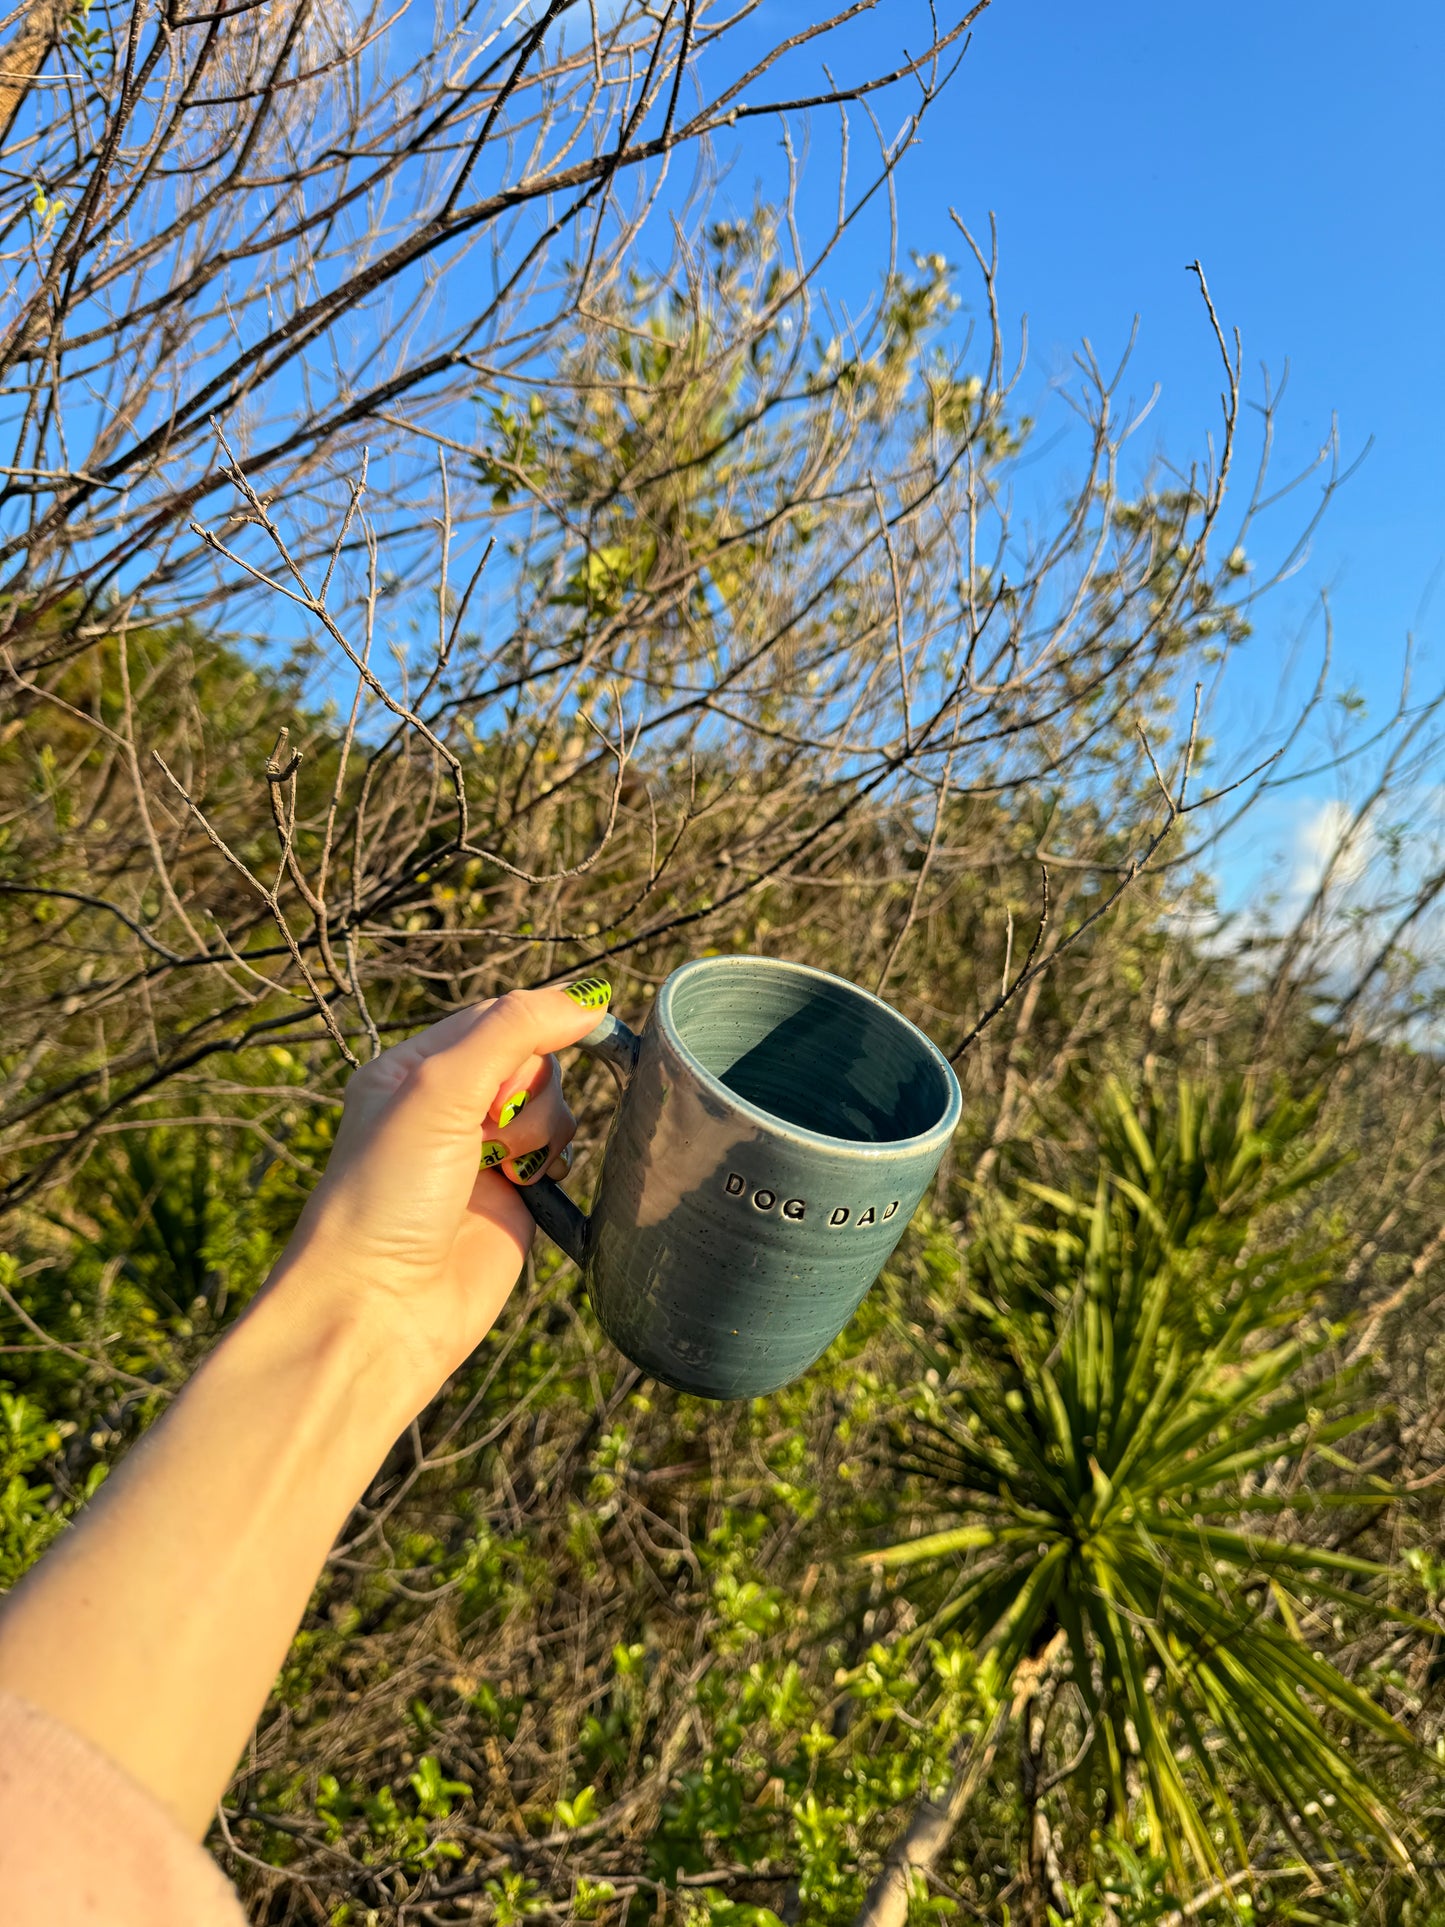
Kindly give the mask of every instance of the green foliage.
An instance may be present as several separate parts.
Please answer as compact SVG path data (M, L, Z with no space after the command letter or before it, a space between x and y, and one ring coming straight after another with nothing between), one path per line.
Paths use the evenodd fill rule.
M765 1907L748 1903L730 1902L719 1889L704 1889L684 1902L683 1920L694 1921L701 1927L706 1923L708 1927L782 1927L782 1923L775 1912Z
M572 1917L582 1920L595 1920L617 1892L610 1880L594 1881L584 1875L578 1875L572 1897Z
M449 1780L443 1774L435 1756L428 1754L422 1756L415 1771L408 1778L416 1796L418 1813L425 1819L444 1819L451 1815L453 1798L470 1798L472 1790L467 1782Z
M491 1899L496 1927L515 1927L517 1923L547 1910L546 1898L540 1894L534 1881L519 1873L510 1873L486 1882L484 1890Z
M1095 1877L1076 1885L1066 1886L1067 1917L1049 1908L1050 1927L1061 1927L1064 1917L1082 1927L1155 1927L1171 1915L1177 1915L1183 1903L1170 1884L1171 1869L1167 1856L1145 1856L1123 1839L1100 1841L1094 1850Z
M242 1172L258 1162L242 1145L228 1150L203 1132L180 1125L119 1135L93 1157L87 1175L84 1216L68 1213L53 1219L74 1236L72 1282L81 1287L95 1285L108 1270L108 1292L119 1289L153 1312L172 1336L192 1337L197 1316L211 1325L243 1307L278 1248L262 1212L253 1206Z
M470 1784L447 1778L435 1756L424 1753L407 1779L410 1801L385 1784L370 1790L362 1782L343 1783L335 1774L323 1773L318 1780L314 1809L324 1824L327 1839L335 1844L349 1835L348 1823L359 1818L365 1822L368 1845L362 1849L362 1858L369 1864L392 1861L425 1869L461 1857L463 1849L455 1839L445 1837L445 1822L451 1819L454 1800L471 1798Z
M90 73L95 74L101 72L109 57L108 36L104 25L91 23L93 0L80 0L65 14L62 33L65 44Z
M24 1396L0 1390L0 1594L9 1589L58 1533L75 1510L97 1490L105 1475L105 1467L95 1466L73 1499L56 1504L53 1485L32 1475L59 1449L73 1425L53 1422L42 1409ZM0 1257L0 1271L8 1267L8 1262Z
M1222 1876L1226 1853L1249 1865L1225 1764L1242 1774L1292 1834L1326 1857L1379 1846L1408 1866L1401 1820L1358 1756L1359 1737L1408 1750L1410 1737L1363 1685L1336 1668L1308 1636L1336 1610L1408 1624L1393 1567L1304 1537L1309 1521L1332 1507L1375 1508L1394 1497L1379 1481L1352 1479L1335 1446L1369 1419L1352 1401L1356 1378L1317 1370L1333 1334L1304 1322L1326 1276L1327 1253L1266 1240L1261 1215L1295 1197L1330 1167L1308 1140L1313 1107L1279 1101L1261 1118L1246 1084L1206 1091L1182 1079L1171 1103L1134 1108L1111 1086L1099 1133L1103 1156L1090 1189L1021 1184L1021 1197L1046 1212L1027 1219L1017 1203L983 1212L958 1297L965 1311L928 1350L931 1376L899 1438L902 1465L940 1494L938 1528L870 1555L878 1568L916 1576L932 1610L926 1623L994 1654L1005 1678L1061 1635L1088 1720L1087 1765L1117 1825L1130 1812L1129 1773L1139 1772L1149 1854L1166 1858L1175 1879ZM1261 1522L1291 1522L1290 1537Z

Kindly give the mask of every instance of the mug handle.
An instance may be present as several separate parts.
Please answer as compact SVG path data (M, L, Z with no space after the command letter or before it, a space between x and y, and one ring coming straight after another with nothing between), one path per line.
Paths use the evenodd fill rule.
M517 1188L537 1224L581 1270L585 1267L590 1224L587 1215L570 1199L557 1182L545 1177ZM628 1026L609 1012L579 1042L579 1047L600 1058L612 1072L620 1094L626 1090L636 1066L641 1040Z

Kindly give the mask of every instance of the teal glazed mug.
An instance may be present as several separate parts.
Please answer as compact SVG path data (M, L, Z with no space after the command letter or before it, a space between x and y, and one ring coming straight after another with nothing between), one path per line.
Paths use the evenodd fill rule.
M850 1321L932 1181L961 1114L961 1090L948 1060L922 1032L878 998L839 978L801 965L754 956L714 956L686 963L664 980L640 1037L609 1013L581 1043L612 1068L621 1091L589 1217L547 1178L521 1190L537 1222L579 1267L597 1319L616 1348L647 1373L677 1389L712 1399L742 1399L774 1391L806 1371Z

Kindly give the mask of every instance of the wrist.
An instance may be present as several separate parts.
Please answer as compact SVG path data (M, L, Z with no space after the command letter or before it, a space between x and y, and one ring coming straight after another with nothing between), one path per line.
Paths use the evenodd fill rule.
M284 1253L252 1309L265 1329L265 1343L288 1361L310 1361L323 1383L333 1384L350 1409L364 1413L368 1431L378 1444L378 1460L437 1391L446 1375L409 1329L400 1296L341 1268L325 1251L304 1247Z

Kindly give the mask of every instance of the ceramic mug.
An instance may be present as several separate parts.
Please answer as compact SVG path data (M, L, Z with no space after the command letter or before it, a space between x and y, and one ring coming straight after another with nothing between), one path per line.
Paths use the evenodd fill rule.
M680 1390L715 1399L747 1398L774 1390L805 1372L847 1324L887 1260L934 1175L961 1113L961 1092L949 1062L921 1031L879 999L842 979L799 964L731 954L694 960L674 971L661 986L640 1037L610 1013L580 1042L613 1069L621 1091L589 1217L547 1178L521 1189L536 1221L580 1268L597 1320L618 1350L652 1376Z

